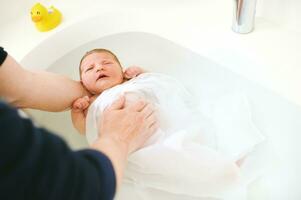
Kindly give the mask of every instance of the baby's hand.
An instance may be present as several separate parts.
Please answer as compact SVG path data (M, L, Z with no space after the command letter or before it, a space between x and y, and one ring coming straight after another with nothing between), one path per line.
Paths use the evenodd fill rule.
M83 96L85 97L79 98L75 101L74 102L72 106L72 109L76 112L80 112L84 111L88 108L90 104L90 100L88 96Z
M142 73L144 73L144 71L141 67L135 66L131 66L129 67L126 69L125 69L124 73L124 77L128 79L134 78L135 77L141 74Z

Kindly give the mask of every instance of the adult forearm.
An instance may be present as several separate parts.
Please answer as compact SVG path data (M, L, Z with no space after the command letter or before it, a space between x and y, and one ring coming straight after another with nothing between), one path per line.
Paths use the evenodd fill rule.
M119 141L109 138L101 138L101 137L91 146L91 148L100 151L106 155L111 161L113 165L115 172L117 186L117 190L120 187L122 180L127 160L128 152L128 145Z
M31 93L37 100L33 102L31 99L25 98L21 98L30 100L23 103L27 103L22 107L27 107L51 111L60 111L65 110L71 107L72 103L77 99L86 95L87 94L85 90L79 81L75 81L68 78L62 75L57 74L43 71L37 72L30 72L30 79L27 85L33 85L33 89Z
M0 95L6 99L10 103L18 107L32 108L37 109L49 111L61 111L69 108L74 100L85 95L87 93L80 83L80 82L72 80L62 75L52 73L48 72L33 72L25 69L20 66L12 57L8 56L2 65L0 69Z
M65 199L88 200L113 199L116 186L114 170L112 164L104 154L89 150L72 151L68 146L65 141L56 135L42 128L36 128L31 121L20 117L17 111L0 102L0 128L1 132L0 149L0 178L0 199L43 199L67 200Z

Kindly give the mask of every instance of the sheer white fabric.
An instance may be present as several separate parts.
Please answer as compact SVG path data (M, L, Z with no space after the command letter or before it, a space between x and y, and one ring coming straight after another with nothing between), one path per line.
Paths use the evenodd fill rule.
M141 190L141 188L159 190L174 194L195 197L206 197L225 198L230 197L233 193L237 194L244 189L241 180L241 170L234 162L243 156L253 148L253 147L264 139L248 118L240 115L249 116L248 108L243 98L235 97L237 108L240 111L233 111L230 106L224 107L224 103L231 104L231 98L226 98L217 104L213 114L214 118L210 120L204 117L197 107L198 103L190 93L178 82L172 78L163 74L151 73L144 73L129 81L105 91L96 99L90 107L87 115L86 124L86 134L88 142L91 143L97 138L98 134L97 123L101 116L102 111L122 94L126 95L126 103L130 103L138 99L144 99L155 105L159 114L160 128L152 138L147 142L143 148L132 154L129 158L125 174L125 184L139 186L141 198L152 199L151 193ZM224 120L226 114L232 114L232 120ZM233 116L242 120L235 125L233 121ZM119 199L126 199L124 195L120 195ZM138 190L137 187L132 187L133 190ZM230 128L236 125L236 128ZM242 195L238 198L242 199Z

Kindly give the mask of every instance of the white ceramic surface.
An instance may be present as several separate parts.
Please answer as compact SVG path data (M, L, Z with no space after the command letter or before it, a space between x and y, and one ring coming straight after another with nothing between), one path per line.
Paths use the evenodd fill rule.
M299 107L291 103L284 98L252 81L248 80L205 57L198 55L190 50L161 37L153 34L137 32L126 32L103 37L85 44L68 52L64 55L48 64L47 69L54 72L67 75L74 79L78 79L78 64L81 57L87 50L98 47L106 48L110 49L116 53L125 67L133 64L142 66L149 71L162 72L173 76L180 80L195 96L200 103L200 109L210 117L213 104L225 94L240 93L244 94L248 97L251 107L252 119L260 131L267 137L267 141L263 148L267 150L268 156L264 163L267 167L267 170L262 178L249 187L249 199L274 199L282 199L287 198L297 200L301 194L298 188L301 179L298 169L300 169L301 162L300 157L301 149L298 143L301 139L299 133L301 129L300 121L301 119L301 111ZM74 148L80 148L86 145L85 138L79 136L72 127L69 112L57 114L57 113L32 112L33 116L38 122L62 135L71 145ZM157 195L162 195L159 190ZM28 61L28 64L35 64Z
M225 92L244 91L250 99L254 123L268 138L267 147L271 155L267 160L269 172L249 188L249 199L269 199L273 200L284 199L296 200L301 198L301 194L299 189L301 162L300 157L301 149L299 143L300 139L301 123L301 94L300 90L301 78L300 57L301 53L300 16L296 11L300 6L300 0L281 1L265 0L258 0L258 10L254 32L246 35L239 35L231 31L232 15L232 1L210 0L190 0L186 1L178 0L153 1L139 0L120 1L122 0L102 1L91 0L41 1L47 5L53 4L64 13L64 21L57 29L46 33L40 33L36 31L28 15L33 0L23 2L18 5L13 1L0 0L1 21L0 44L6 48L11 54L27 68L36 69L46 69L51 71L65 74L73 78L78 78L77 71L78 62L82 54L93 47L101 46L112 49L120 58L125 67L130 64L141 65L147 69L171 74L183 82L197 97L200 101L204 98L217 98L223 94L219 92L222 88ZM72 127L68 113L53 113L31 112L38 122L60 133L70 143L73 148L80 148L86 146L84 138L77 135ZM204 110L210 111L210 105L202 104Z

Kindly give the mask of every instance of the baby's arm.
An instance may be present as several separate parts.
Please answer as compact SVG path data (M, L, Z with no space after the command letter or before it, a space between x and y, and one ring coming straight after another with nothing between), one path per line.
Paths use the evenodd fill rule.
M90 99L88 96L84 96L86 97L79 98L73 103L71 113L72 122L74 126L78 131L81 134L85 134L85 123L87 110L90 104Z

